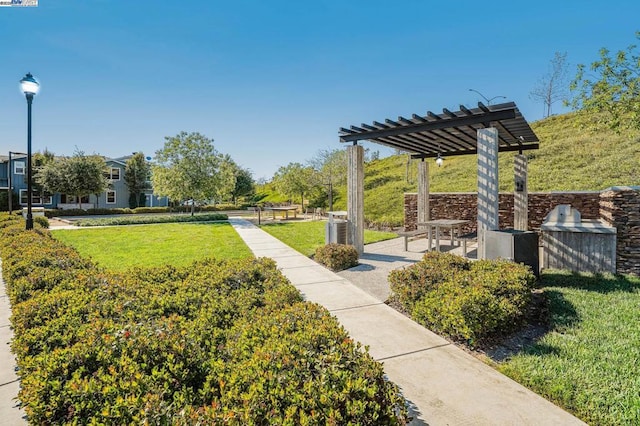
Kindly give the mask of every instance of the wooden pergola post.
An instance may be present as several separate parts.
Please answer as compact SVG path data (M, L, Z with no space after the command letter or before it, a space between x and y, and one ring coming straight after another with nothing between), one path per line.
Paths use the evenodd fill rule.
M347 147L347 160L348 164L347 185L347 216L348 222L347 243L353 245L360 255L364 250L364 150L362 146L355 144Z
M520 154L515 156L514 165L515 190L514 193L514 229L518 230L527 231L528 229L528 183L527 156Z
M485 259L485 231L499 229L499 194L498 190L499 186L498 179L498 130L495 128L485 128L477 130L478 185L477 220L478 252L478 259Z
M429 165L423 158L418 164L418 181L417 214L417 223L423 223L430 220L430 212L429 195L430 191L429 186Z

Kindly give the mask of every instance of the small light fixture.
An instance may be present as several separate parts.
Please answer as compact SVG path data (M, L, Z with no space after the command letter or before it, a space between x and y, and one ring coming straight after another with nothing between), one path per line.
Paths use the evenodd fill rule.
M438 167L441 167L443 164L444 160L442 156L438 153L435 161Z
M31 73L27 73L27 75L20 80L20 83L22 91L26 96L33 96L37 94L39 90L39 84L37 80L36 80Z

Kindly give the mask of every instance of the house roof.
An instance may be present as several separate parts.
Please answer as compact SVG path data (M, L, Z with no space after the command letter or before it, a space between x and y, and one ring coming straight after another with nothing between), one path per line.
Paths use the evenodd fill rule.
M411 153L413 158L428 158L440 155L447 156L477 154L477 129L489 127L497 127L499 137L499 151L520 151L540 148L538 138L513 102L486 106L479 101L478 108L469 109L461 105L459 111L452 112L445 108L442 114L435 114L430 111L424 116L413 114L411 118L400 117L396 120L387 119L382 123L375 121L370 125L364 123L359 126L352 126L348 129L339 128L341 142L356 142L360 140L367 140Z

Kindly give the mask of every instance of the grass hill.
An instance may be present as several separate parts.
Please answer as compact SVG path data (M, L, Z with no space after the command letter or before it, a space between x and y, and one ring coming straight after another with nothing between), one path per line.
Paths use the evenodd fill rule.
M529 158L529 191L574 191L599 190L618 185L640 185L640 132L635 131L617 134L609 130L591 131L577 125L576 113L569 113L530 123L540 140L540 150L524 151ZM367 221L384 224L401 225L403 220L403 193L416 191L417 162L413 161L407 170L407 155L396 155L370 162L365 165L365 215ZM430 159L430 192L473 192L477 190L477 156L466 156L446 158L443 166L439 168ZM501 191L513 191L513 160L515 153L500 153L499 158L499 178ZM338 188L334 206L336 210L346 208L346 187Z

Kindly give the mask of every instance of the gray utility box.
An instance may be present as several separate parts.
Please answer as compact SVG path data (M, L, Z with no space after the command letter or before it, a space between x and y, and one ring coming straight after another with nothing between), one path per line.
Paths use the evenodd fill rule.
M539 260L538 233L531 231L524 231L510 229L485 231L485 259L499 259L497 258L509 259L517 263L522 263L531 267L533 273L537 276L539 275Z
M333 212L328 212L328 220L325 226L325 243L328 244L332 243L343 244L347 244L347 228L348 222L346 219L347 215L347 211L337 211Z

